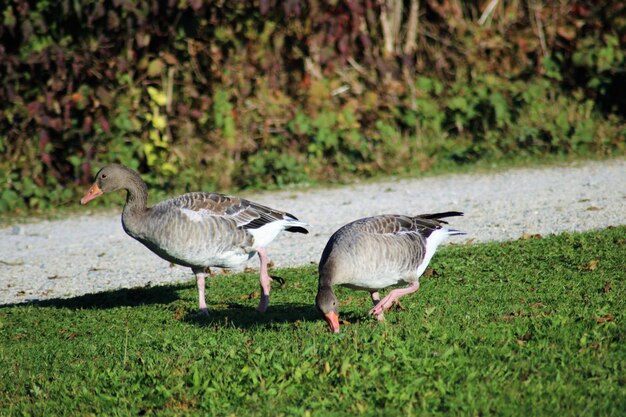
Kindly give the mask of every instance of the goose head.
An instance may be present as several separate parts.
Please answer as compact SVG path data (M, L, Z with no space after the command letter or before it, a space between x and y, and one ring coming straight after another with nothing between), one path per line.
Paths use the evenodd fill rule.
M113 164L103 168L96 174L96 178L93 184L82 198L80 201L83 205L103 194L126 188L130 177L135 172L121 165Z
M330 286L325 286L319 288L316 298L316 308L322 313L330 328L335 333L339 333L338 303L338 301Z

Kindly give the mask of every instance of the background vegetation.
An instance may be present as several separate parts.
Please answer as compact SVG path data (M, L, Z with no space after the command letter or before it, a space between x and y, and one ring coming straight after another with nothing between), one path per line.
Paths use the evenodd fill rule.
M318 275L314 266L274 272L286 280L284 287L274 287L270 309L262 318L255 310L258 296L248 294L258 288L258 274L229 275L210 280L207 294L212 316L195 320L186 316L198 306L195 284L124 290L36 304L0 307L0 414L4 416L175 415L300 416L377 415L622 416L626 405L626 281L623 274L626 255L626 226L581 234L568 234L503 243L446 246L433 259L431 275L423 278L419 292L401 300L405 310L387 312L384 325L366 315L372 304L366 292L338 289L343 326L339 335L332 334L313 305Z
M459 164L521 156L569 155L600 156L624 153L626 97L626 3L613 1L517 0L510 1L410 0L295 0L223 1L179 0L140 2L123 0L51 1L7 0L0 9L0 212L44 208L74 198L91 179L95 169L115 160L139 169L153 188L168 191L187 189L219 190L332 180L411 171L426 171L439 164Z

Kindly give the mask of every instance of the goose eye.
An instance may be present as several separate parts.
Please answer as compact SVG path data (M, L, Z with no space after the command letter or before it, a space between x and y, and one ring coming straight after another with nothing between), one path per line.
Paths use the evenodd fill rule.
M105 174L101 174L101 178L104 179L108 176Z

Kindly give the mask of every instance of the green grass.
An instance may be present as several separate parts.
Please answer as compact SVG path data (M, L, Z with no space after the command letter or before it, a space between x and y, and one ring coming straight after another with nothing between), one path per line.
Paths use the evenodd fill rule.
M208 284L207 294L214 315L203 319L189 319L197 301L194 284L126 290L31 305L0 307L0 415L258 415L501 415L618 416L626 409L626 226L582 234L570 234L503 243L446 246L433 258L433 275L423 278L420 291L403 299L404 310L390 311L383 325L366 315L371 303L366 293L340 289L336 292L342 302L340 316L347 321L340 335L331 334L313 306L316 287L316 267L274 271L287 281L283 288L274 287L269 312L263 317L255 313L257 278L253 273L217 277Z

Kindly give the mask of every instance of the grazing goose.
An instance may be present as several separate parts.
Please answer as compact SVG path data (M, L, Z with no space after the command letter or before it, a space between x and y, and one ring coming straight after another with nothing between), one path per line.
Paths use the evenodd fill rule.
M205 279L211 266L229 268L242 264L257 253L260 259L260 275L261 297L257 310L263 313L269 305L270 282L266 247L282 230L307 234L307 225L291 214L269 208L241 198L214 193L194 192L171 198L147 208L148 188L137 172L121 165L113 164L100 170L96 176L95 182L81 200L81 204L85 204L103 194L122 189L127 191L126 203L122 213L122 224L126 233L143 244L163 259L184 266L191 267L197 279L200 313L209 314L205 299Z
M316 300L316 306L323 314L333 332L339 333L338 302L332 288L333 284L370 292L374 307L369 312L380 320L384 319L383 313L391 307L401 296L415 292L419 289L419 278L425 270L437 248L449 235L459 235L464 233L444 227L447 222L440 219L455 216L462 216L463 212L452 212L424 214L413 217L398 215L383 215L359 219L343 226L332 235L322 254L319 266L319 285ZM395 284L409 283L409 287L392 290L384 299L380 300L378 290Z

